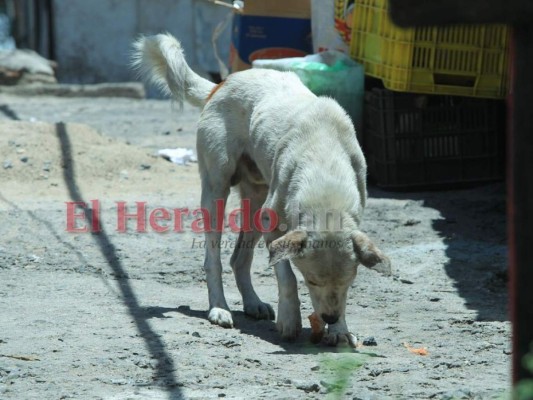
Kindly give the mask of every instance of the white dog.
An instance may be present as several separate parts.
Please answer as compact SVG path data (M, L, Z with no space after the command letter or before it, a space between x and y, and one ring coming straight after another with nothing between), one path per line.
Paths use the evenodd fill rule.
M232 315L225 299L221 275L220 241L222 222L217 220L216 201L221 199L225 202L232 186L238 185L242 199L249 201L252 216L263 208L274 212L262 212L261 224L241 232L231 262L246 314L259 319L274 319L274 312L271 306L261 301L252 286L250 271L254 246L263 234L278 281L279 295L277 326L282 337L290 340L299 336L302 326L296 279L289 260L300 270L309 289L314 309L320 325L320 335L327 344L347 343L354 346L356 339L348 330L345 320L345 309L347 292L355 277L359 263L390 275L390 261L358 228L366 201L366 163L357 140L352 122L343 109L333 99L316 96L305 87L294 73L254 69L232 74L221 84L217 85L195 74L186 63L180 43L169 34L141 38L135 45L134 65L155 83L180 101L185 100L203 109L198 125L197 140L198 159L202 185L201 206L209 211L212 230L206 233L205 267L209 296L209 321L224 327L233 327Z

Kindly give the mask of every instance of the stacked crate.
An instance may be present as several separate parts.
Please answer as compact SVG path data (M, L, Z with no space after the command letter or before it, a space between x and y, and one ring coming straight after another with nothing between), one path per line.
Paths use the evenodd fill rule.
M365 106L365 143L370 172L380 186L395 187L430 186L444 184L487 181L501 179L503 175L501 164L503 149L501 138L504 127L503 100L508 88L508 58L509 28L501 25L473 25L446 27L427 27L412 29L404 29L394 26L388 15L388 0L356 0L352 30L351 53L354 59L363 64L367 75L382 80L385 89L375 89L367 92Z

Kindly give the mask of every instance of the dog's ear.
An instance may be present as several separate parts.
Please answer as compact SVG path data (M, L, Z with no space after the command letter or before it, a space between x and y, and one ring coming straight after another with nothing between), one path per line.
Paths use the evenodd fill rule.
M386 276L392 275L390 259L377 248L367 235L359 231L356 231L352 233L351 237L355 253L360 262L365 266L378 272Z
M305 247L308 235L306 231L300 230L295 230L287 233L281 237L273 241L269 246L269 250L270 256L269 261L269 265L272 266L283 260L289 259L301 253Z

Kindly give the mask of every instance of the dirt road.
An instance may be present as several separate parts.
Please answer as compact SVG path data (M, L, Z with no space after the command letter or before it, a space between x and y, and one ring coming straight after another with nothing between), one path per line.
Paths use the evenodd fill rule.
M182 113L172 110L169 102L110 98L76 99L1 96L0 101L0 399L8 399L323 399L480 399L501 398L510 382L510 325L507 318L505 204L503 183L465 190L421 193L391 193L371 187L363 228L392 259L397 278L385 278L362 267L348 298L347 323L360 340L368 341L353 352L310 344L308 316L312 311L310 301L299 277L304 331L297 343L282 343L272 321L254 321L242 315L242 304L228 263L235 234L227 233L228 247L223 249L224 279L228 301L235 313L236 329L225 329L210 325L206 318L207 293L203 271L202 235L191 230L192 216L183 219L183 232L155 233L147 219L146 232L138 232L134 220L128 222L126 233L117 232L117 202L125 201L129 212L135 212L135 202L146 202L147 214L157 208L199 208L200 185L196 165L177 166L152 155L160 147L194 147L194 126L199 111L186 107ZM67 232L67 202L99 200L102 228L99 234ZM254 282L261 298L277 307L277 285L264 248L254 258ZM428 349L425 357L410 352L404 345ZM73 228L87 225L79 216Z

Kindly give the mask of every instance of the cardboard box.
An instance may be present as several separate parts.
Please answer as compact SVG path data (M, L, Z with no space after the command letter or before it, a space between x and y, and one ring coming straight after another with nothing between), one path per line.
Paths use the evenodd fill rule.
M250 68L253 60L258 59L272 59L303 56L312 52L311 17L310 0L246 0L242 12L235 13L233 22L232 39L230 54L230 64L232 72L238 71Z

